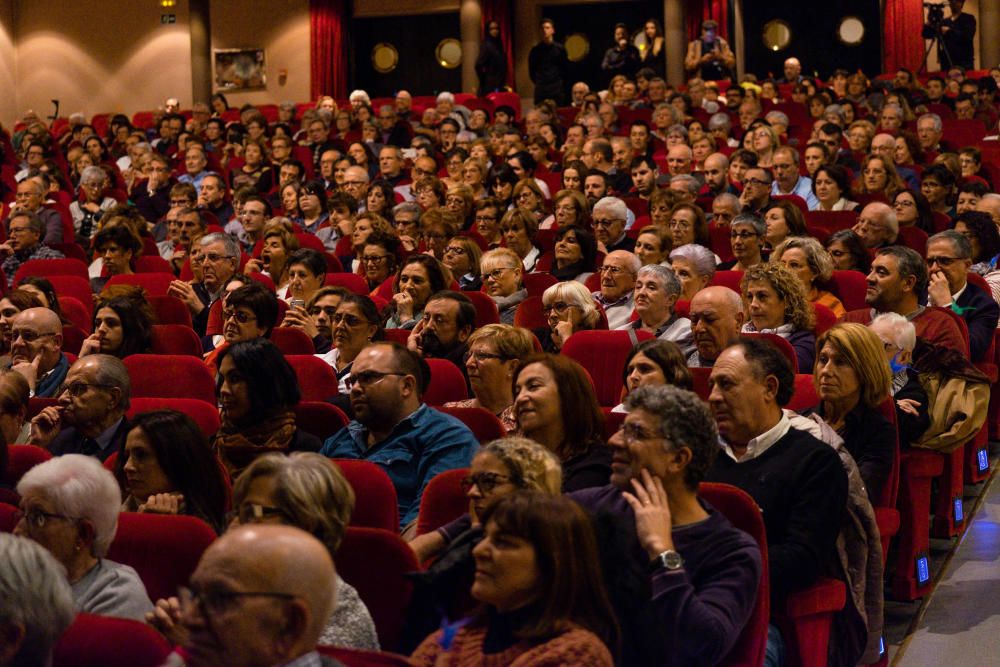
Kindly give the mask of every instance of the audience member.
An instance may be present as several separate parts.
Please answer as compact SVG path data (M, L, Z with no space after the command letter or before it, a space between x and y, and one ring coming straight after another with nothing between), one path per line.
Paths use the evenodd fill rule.
M70 586L76 611L140 620L153 608L142 582L134 569L105 558L117 529L121 501L121 493L113 474L92 457L68 453L32 467L17 484L17 492L21 496L19 518L13 534L35 541L49 551L63 567Z
M828 288L832 278L833 264L830 255L815 238L806 236L792 236L785 240L775 248L770 257L770 262L780 262L799 278L809 302L827 307L839 318L846 314L846 310L842 303Z
M705 288L697 293L690 303L689 312L694 343L696 349L687 356L687 366L692 367L712 367L721 352L738 339L743 325L746 319L745 305L740 295L727 287L712 286Z
M622 374L623 383L626 397L640 387L649 386L669 385L689 390L693 387L692 375L686 364L684 355L676 344L665 340L654 339L643 341L631 349L626 359ZM624 401L611 411L619 414L626 412Z
M362 350L374 341L381 341L384 336L377 307L369 297L350 293L340 296L331 316L325 311L332 306L321 298L314 302L313 308L320 308L321 315L317 314L317 325L321 335L325 335L332 345L327 352L318 356L332 366L338 378L340 394L347 395L350 391L347 382L354 361Z
M14 281L18 268L26 262L32 260L64 258L63 253L50 247L43 242L44 224L36 213L20 209L16 209L7 222L7 240L0 245L0 256L3 260L0 267L7 278L7 289L13 289ZM50 242L60 243L62 239L60 225L60 237Z
M673 249L669 254L669 264L680 284L681 288L679 299L690 301L696 294L707 286L714 276L716 269L715 255L706 247L695 244L686 244Z
M527 297L527 291L523 285L523 275L524 269L520 258L513 250L498 247L485 253L480 260L481 272L486 292L493 300L496 305L501 323L512 325L518 305Z
M78 356L83 357L93 354L106 354L122 359L130 355L150 353L152 346L152 336L154 316L150 305L142 296L141 292L131 294L100 299L95 306L92 328L93 333L84 340Z
M385 328L413 329L423 318L423 312L430 296L448 287L441 263L430 255L417 254L411 256L403 262L393 282L393 293L389 318L385 323Z
M582 283L574 281L566 281L549 286L542 295L542 309L547 321L548 326L533 330L544 352L558 353L569 337L577 331L596 329L600 321L600 314L597 309L593 297Z
M439 472L467 466L478 443L469 429L457 419L429 408L422 400L430 379L426 363L419 356L402 346L392 343L376 343L366 347L354 360L351 375L346 379L355 419L324 443L321 453L330 457L368 460L386 470L396 489L402 530L414 529L421 498L427 483Z
M27 382L20 374L9 369L1 369L0 374L0 435L6 445L21 445L30 443L30 422L27 418L29 407L29 390ZM0 473L6 469L6 449L0 456Z
M719 269L738 271L745 271L764 262L762 251L766 229L766 224L762 218L754 214L740 213L729 223L731 247L734 259L732 261L719 264Z
M743 333L758 334L775 334L787 340L796 352L799 373L812 373L815 357L815 316L799 278L782 264L759 264L745 273L741 283L742 296L747 308L747 320L742 329Z
M897 428L900 448L905 449L920 438L930 425L929 400L916 371L912 368L913 354L916 343L916 336L914 324L898 313L883 313L873 319L869 327L881 340L892 375L890 391L894 401Z
M407 341L407 348L425 358L437 358L449 360L465 374L465 360L468 350L467 340L475 328L476 318L476 310L471 300L461 292L443 290L433 294L427 301L422 318L411 331Z
M608 321L608 329L617 329L629 323L634 309L634 290L637 274L641 267L641 263L637 256L626 250L615 250L607 254L598 272L600 276L600 290L592 293L595 300L603 309Z
M656 338L676 343L687 356L693 349L690 320L677 315L674 307L680 292L680 284L672 270L661 265L649 265L641 268L637 274L634 293L636 320L618 328L628 330L642 330L653 334Z

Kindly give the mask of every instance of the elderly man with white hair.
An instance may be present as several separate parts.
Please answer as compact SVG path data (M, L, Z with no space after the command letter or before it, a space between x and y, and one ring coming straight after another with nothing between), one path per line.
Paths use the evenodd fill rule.
M891 393L895 403L897 428L901 447L906 448L919 439L931 424L928 395L919 380L917 372L911 368L913 353L916 343L916 335L915 326L905 316L892 312L878 314L868 326L884 344L886 358L892 372Z
M616 329L628 323L634 308L634 297L633 290L637 274L642 263L634 253L624 250L608 252L598 272L600 276L600 290L592 293L593 298L603 309L608 320L609 329Z
M891 245L896 241L899 231L898 221L894 209L885 203L879 202L872 202L865 206L859 215L857 223L852 228L868 249L885 247Z
M617 328L622 330L645 331L653 334L657 338L673 342L678 345L685 358L695 350L692 337L691 322L688 318L676 316L674 308L681 290L680 283L672 270L661 265L652 264L642 267L637 273L634 291L635 311L638 316L637 320Z
M134 569L105 558L116 532L122 500L120 488L113 474L92 457L76 454L68 454L37 465L25 474L17 486L17 493L21 496L19 518L14 530L15 535L33 540L48 550L65 569L76 611L140 620L153 608L142 582Z
M604 246L606 254L618 250L635 251L635 240L625 234L628 218L628 208L624 201L616 197L604 197L594 204L592 218L596 239Z
M71 623L75 615L71 591L61 566L47 550L32 541L0 532L0 562L4 563L0 571L0 638L0 665L51 665L52 650L59 637Z

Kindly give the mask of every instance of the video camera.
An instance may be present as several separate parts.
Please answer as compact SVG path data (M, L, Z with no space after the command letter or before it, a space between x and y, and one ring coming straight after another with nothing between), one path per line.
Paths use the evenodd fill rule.
M941 26L944 20L944 9L946 5L942 3L930 3L926 2L922 4L927 10L927 24L938 29Z

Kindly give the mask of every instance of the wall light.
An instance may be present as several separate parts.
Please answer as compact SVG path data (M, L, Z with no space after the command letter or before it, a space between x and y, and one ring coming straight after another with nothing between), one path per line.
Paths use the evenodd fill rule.
M161 7L166 9L175 7L176 3L176 0L160 0Z

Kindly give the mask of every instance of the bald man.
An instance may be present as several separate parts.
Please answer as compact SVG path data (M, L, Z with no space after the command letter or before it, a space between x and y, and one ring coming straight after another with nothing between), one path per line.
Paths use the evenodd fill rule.
M695 294L691 301L689 313L693 337L696 348L688 357L687 362L688 367L712 367L721 352L739 338L741 328L746 319L740 295L727 287L711 286L702 289Z
M872 202L865 206L859 215L858 220L852 229L861 239L867 248L874 249L888 246L895 242L899 231L898 223L894 209L882 202Z
M187 635L183 642L188 667L224 665L231 667L261 667L294 664L330 666L342 664L315 652L315 647L335 604L335 568L327 550L316 538L295 527L275 525L254 524L229 530L205 551L190 581L190 596L182 596L181 622Z
M23 376L28 383L31 395L37 397L55 397L69 370L69 361L61 350L63 340L61 320L50 308L28 308L15 317L11 326L11 368Z

